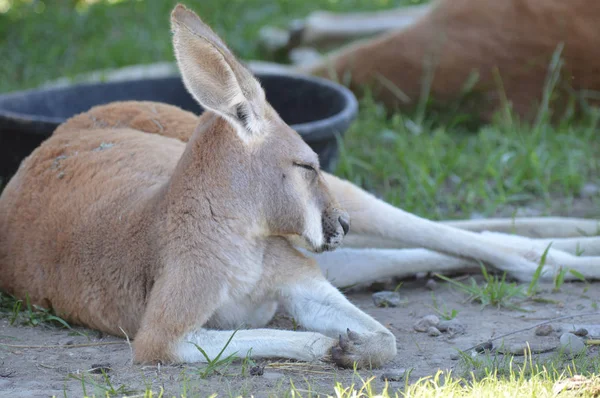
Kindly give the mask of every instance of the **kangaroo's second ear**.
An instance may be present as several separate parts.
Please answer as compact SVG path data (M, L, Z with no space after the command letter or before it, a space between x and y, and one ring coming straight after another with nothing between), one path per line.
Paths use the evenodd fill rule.
M205 109L213 111L224 117L234 125L240 137L245 141L267 133L269 125L266 119L265 111L267 107L264 91L251 72L242 65L224 43L195 13L181 5L177 5L173 11L171 17L174 50L180 71L185 85L188 90Z

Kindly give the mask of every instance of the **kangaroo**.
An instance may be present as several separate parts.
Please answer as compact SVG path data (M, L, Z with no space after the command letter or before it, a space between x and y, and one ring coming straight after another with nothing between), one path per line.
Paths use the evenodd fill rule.
M424 95L440 103L460 101L467 89L477 94L476 110L485 121L503 105L509 104L515 113L528 120L536 117L539 106L549 99L544 97L552 74L563 75L553 94L562 94L556 104L557 110L567 105L569 93L575 92L592 104L595 98L590 92L600 90L600 58L595 55L595 49L600 46L600 29L597 23L600 17L600 3L594 0L439 0L427 4L377 12L339 14L323 12L316 12L308 16L302 28L294 31L289 42L293 45L316 45L320 43L377 36L350 44L310 65L299 67L301 71L348 82L353 90L361 90L364 85L373 87L373 94L389 107L414 107ZM561 56L563 63L559 63L555 56Z
M194 125L181 122L178 127L194 130L187 145L175 139L109 123L116 105L100 106L67 121L24 161L0 196L0 289L57 311L69 321L117 335L133 336L134 361L143 363L206 361L196 345L215 358L236 329L244 324L258 329L239 329L223 355L245 356L251 351L253 357L280 357L305 361L328 360L343 366L379 366L397 355L394 334L354 306L324 278L314 260L295 250L291 240L316 253L336 249L348 231L350 220L328 188L319 167L318 157L294 130L285 124L266 100L259 82L241 65L220 38L191 11L178 4L172 13L173 46L186 88L206 110ZM280 303L308 332L263 329ZM157 123L168 121L169 105L144 103L137 106L154 111Z
M268 104L258 81L236 58L220 38L191 11L178 4L171 14L174 51L186 88L206 110L200 117L169 105L145 102L123 102L98 106L63 123L50 138L25 159L0 196L0 290L54 310L69 321L114 334L132 336L135 362L206 362L199 346L213 359L226 344L225 355L260 358L280 357L305 361L324 360L343 366L381 366L397 355L395 336L378 322L351 304L336 288L389 276L406 276L417 272L458 270L485 262L521 280L531 280L549 242L554 243L546 257L546 280L560 266L570 267L590 278L600 278L600 238L580 236L597 234L598 221L563 218L432 222L393 207L347 181L320 171L317 156ZM265 328L280 305L308 331L297 332Z

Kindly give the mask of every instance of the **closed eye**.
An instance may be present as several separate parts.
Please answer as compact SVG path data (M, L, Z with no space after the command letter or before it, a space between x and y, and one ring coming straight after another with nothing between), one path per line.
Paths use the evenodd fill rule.
M313 172L316 172L316 168L311 165L307 164L299 163L294 162L294 165L298 167L300 167Z

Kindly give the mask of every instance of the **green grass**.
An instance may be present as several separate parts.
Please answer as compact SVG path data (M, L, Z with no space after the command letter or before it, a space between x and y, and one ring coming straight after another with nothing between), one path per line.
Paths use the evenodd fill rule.
M9 320L10 325L38 326L42 325L70 329L72 328L65 320L58 316L50 309L41 307L30 303L28 294L23 301L0 291L0 318L5 317Z
M469 283L463 283L439 274L435 275L447 282L452 286L468 295L467 301L480 303L482 308L489 306L502 307L519 310L520 308L516 305L515 300L524 298L526 295L523 287L514 282L507 282L505 273L501 276L490 274L482 264L481 268L484 281L480 285L472 276Z
M382 195L386 200L407 210L434 218L467 217L473 212L491 216L502 210L504 215L510 217L507 209L534 204L561 214L570 214L574 198L586 182L594 180L599 167L598 157L593 153L600 148L596 133L599 118L594 114L578 122L565 122L556 126L546 124L536 129L521 123L497 122L469 132L460 127L448 128L434 120L426 121L421 133L410 132L410 116L397 113L388 118L382 107L367 97L361 101L361 116L344 137L343 155L337 173L348 179ZM558 197L565 200L558 206Z
M438 301L434 293L432 291L431 295L432 299L432 305L427 305L427 307L431 308L439 317L445 320L450 320L454 319L458 315L459 311L455 309L449 310L443 302L441 303L441 307L438 303Z
M95 381L89 374L86 378L86 373L76 374L70 374L69 378L80 381L82 388L84 397L108 397L113 396L115 397L130 396L135 393L135 391L126 387L125 385L120 385L116 389L106 372L103 369L99 378Z
M590 376L597 375L600 371L600 356L596 355L584 354L570 357L559 350L550 354L532 355L530 350L526 350L524 356L504 355L497 352L486 352L473 356L466 352L461 354L456 374L468 379L481 380L487 377L494 376L499 379L510 379L516 371L527 377L532 377L545 371L547 377L552 380L559 380L564 377L571 377L577 375Z
M422 378L411 384L406 383L400 388L387 385L379 389L374 386L374 377L366 378L357 377L358 381L348 384L336 382L328 392L315 392L308 381L305 388L300 388L293 381L279 389L276 395L268 394L272 396L301 398L320 396L342 398L376 398L445 397L487 397L494 398L499 396L512 397L556 397L560 392L560 397L596 397L600 391L600 379L596 375L578 376L568 372L560 372L526 361L522 364L517 364L512 361L508 363L509 371L504 377L493 371L480 379L472 375L467 379L457 377L450 372L439 371L434 375ZM114 392L112 385L109 387L99 386L94 383L95 390L100 394L91 396L115 397L121 395L121 391ZM160 388L154 391L148 389L135 395L141 397L176 397ZM229 397L250 396L244 392L235 392L231 391ZM184 392L177 397L186 398L191 395ZM221 395L204 394L203 396L217 397Z
M600 213L600 197L596 197L582 209L576 198L586 182L598 183L600 172L600 141L596 138L600 113L591 108L581 119L574 120L569 112L552 126L547 123L552 111L552 90L556 83L555 74L550 74L538 117L533 124L522 123L511 115L508 108L491 125L477 126L470 123L470 117L453 106L441 112L425 99L416 111L408 114L388 113L367 95L361 99L360 116L343 138L343 151L336 173L376 193L388 201L414 213L435 219L468 217L473 214L510 216L518 207L530 207L543 214L581 215L596 216ZM34 87L49 80L94 70L174 59L171 48L168 15L175 1L127 0L97 1L90 5L81 0L0 0L0 49L0 92ZM264 24L284 26L293 19L303 17L313 10L322 9L337 11L382 9L421 1L395 0L233 0L186 0L187 4L195 10L221 34L239 56L246 59L268 59L257 44L258 31ZM551 64L558 70L560 50Z
M390 385L377 383L374 375L364 376L355 370L351 379L341 382L334 380L329 385L325 385L307 376L302 379L282 379L277 385L260 392L266 396L289 397L314 397L321 396L341 398L436 397L486 397L507 396L530 397L554 397L559 391L561 397L592 397L600 394L600 355L581 355L570 358L559 352L548 354L532 355L530 350L525 350L524 356L504 355L493 352L481 353L474 357L465 353L453 371L439 371L431 375L409 383L410 375L404 377L404 381ZM90 396L117 397L128 393L138 397L174 397L173 393L151 383L145 383L146 387L139 390L134 390L123 385L116 387L107 375L88 375L84 373L68 376L81 382L83 391ZM183 398L201 396L249 396L254 392L243 386L223 394L208 394L208 391L196 391L188 385L191 380L183 369L181 376L181 389L177 396ZM243 373L230 376L249 378Z
M169 15L174 5L179 1L192 8L223 37L232 49L242 58L264 58L257 45L258 29L267 24L285 26L292 18L301 18L317 8L335 11L354 10L375 10L404 4L417 3L422 1L396 0L232 0L225 2L218 0L67 0L0 0L0 57L3 61L0 65L0 92L25 87L33 87L49 79L72 75L91 70L167 60L174 60L170 39Z
M533 275L533 277L529 285L528 285L526 293L527 297L532 297L536 295L538 291L539 287L539 280L541 276L543 270L545 266L548 253L552 244L551 242L547 247L543 253L541 257L538 265ZM558 281L555 281L555 287L559 288ZM564 275L559 277L564 281ZM562 271L557 274L562 274ZM562 282L559 284L562 285Z
M236 329L231 335L219 353L215 357L211 359L208 355L205 350L196 343L192 343L196 348L203 356L206 360L207 365L199 370L199 374L201 378L206 378L214 374L222 371L227 369L236 358L236 352L229 355L227 357L221 358L224 352L237 332ZM246 357L246 360L250 359L248 358L249 352ZM244 371L247 366L243 366L243 371Z

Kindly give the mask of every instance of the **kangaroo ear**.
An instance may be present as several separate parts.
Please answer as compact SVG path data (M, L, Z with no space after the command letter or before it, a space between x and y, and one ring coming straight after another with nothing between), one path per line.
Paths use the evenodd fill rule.
M177 61L186 88L205 109L218 113L234 125L239 135L245 142L268 133L269 127L265 114L267 107L264 91L252 73L239 62L221 39L192 11L179 3L172 12L171 21L173 36L173 44Z

